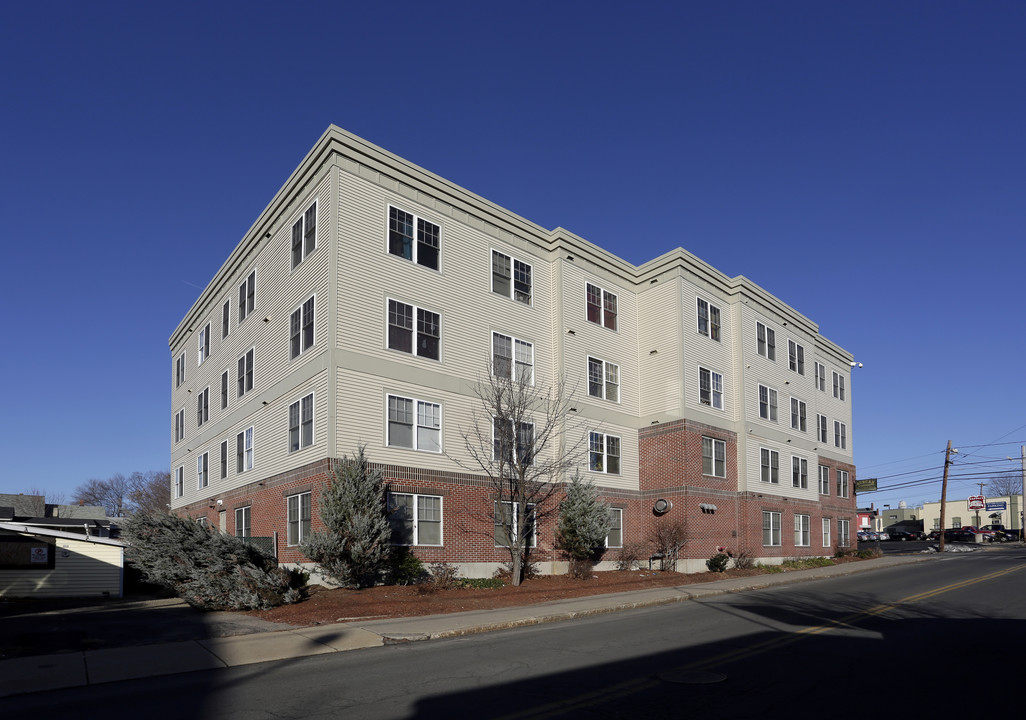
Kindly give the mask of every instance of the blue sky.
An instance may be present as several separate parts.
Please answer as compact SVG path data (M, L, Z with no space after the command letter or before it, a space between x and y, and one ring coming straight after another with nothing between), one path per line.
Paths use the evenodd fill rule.
M481 2L300 3L236 2L9 2L0 13L0 216L4 217L1 311L7 340L0 361L3 391L0 492L48 491L67 495L87 479L169 466L171 360L166 339L270 198L329 124L336 124L546 227L562 226L637 264L680 245L729 275L745 275L819 323L821 332L865 364L852 376L853 438L859 477L880 477L881 492L860 496L860 504L937 499L946 440L961 448L948 497L975 493L978 472L1013 469L1026 436L1022 374L1026 129L1026 3L1016 2Z

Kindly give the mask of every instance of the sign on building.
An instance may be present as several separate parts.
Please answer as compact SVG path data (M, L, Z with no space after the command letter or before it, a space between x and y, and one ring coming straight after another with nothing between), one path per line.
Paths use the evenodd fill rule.
M1007 510L1007 501L993 501L991 502L986 502L986 511L1003 511Z
M984 496L979 495L977 496L969 496L968 501L968 510L984 510L986 503Z

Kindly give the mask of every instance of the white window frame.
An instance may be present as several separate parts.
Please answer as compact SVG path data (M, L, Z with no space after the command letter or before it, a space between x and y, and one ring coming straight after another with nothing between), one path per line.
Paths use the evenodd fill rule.
M255 310L255 279L256 271L252 270L243 282L239 285L239 305L238 314L239 318L238 323L240 324L246 320Z
M514 336L499 332L493 331L491 335L491 369L493 376L509 378L518 383L526 368L530 375L529 384L534 385L534 344L530 342ZM508 362L509 372L502 372L502 367L496 361L496 345L497 339L501 339L509 345L511 357L501 356L504 362Z
M594 431L590 431L589 436L589 471L602 474L613 475L622 475L622 456L623 448L620 436ZM610 450L610 440L614 440L617 447L617 453L613 454ZM610 458L616 458L616 470L610 470ZM601 443L597 444L600 439Z
M185 431L185 409L181 408L175 415L175 443L177 443L184 439Z
M850 524L848 519L838 519L838 544L842 547L850 547Z
M247 393L252 391L254 384L255 362L255 347L251 347L241 356L237 362L237 397L241 398Z
M775 389L765 385L759 384L758 389L759 413L759 418L772 422L777 422L777 392Z
M815 383L818 390L825 392L826 390L826 370L825 365L817 361L815 363Z
M804 347L792 339L788 339L788 366L791 371L795 372L799 375L804 376L805 369L804 362Z
M291 266L293 271L311 254L316 250L316 235L318 223L318 204L316 200L304 211L300 214L296 222L292 225L291 238Z
M587 362L588 392L589 396L607 400L616 403L620 403L620 365L602 360L593 356L587 356ZM593 370L596 366L600 377L595 377ZM598 392L592 392L597 386Z
M184 384L186 377L186 354L184 350L176 360L175 383L175 387L177 388Z
M829 430L828 420L827 415L817 414L817 438L819 442L825 443L829 442L828 438Z
M819 493L826 496L830 496L830 487L831 483L830 478L830 467L822 465L819 465Z
M500 531L504 532L505 528L500 522L499 504L511 506L512 518L512 541L516 542L520 530L517 521L519 502L503 501L494 500L493 505L493 519L494 529L493 540L496 547L509 547L500 543L499 538L495 537ZM531 537L526 546L532 548L536 548L538 537L537 511L535 503L527 503Z
M529 457L524 461L526 466L533 465L533 458L535 436L534 432L535 426L533 422L520 422L511 455L505 460L509 464L521 463L521 455L525 454L525 448ZM499 462L501 449L497 431L498 418L492 417L492 462Z
M723 440L702 435L702 447L703 475L713 477L722 478L726 478L726 442Z
M849 498L849 474L847 470L836 469L837 497L842 498Z
M385 405L385 432L386 446L423 452L441 454L443 446L442 419L442 405L438 403L395 394L387 394ZM393 440L392 423L410 428L411 441L410 445L401 444ZM409 412L410 416L409 423L400 420L397 414L393 420L393 406L399 411L398 402L410 404ZM437 437L437 449L433 449L426 443L422 443L422 431L429 431L435 433ZM437 426L423 422L428 416L437 417Z
M201 490L209 486L209 452L203 452L197 456L197 490Z
M230 378L230 371L227 367L223 372L221 378L221 409L225 410L229 407L230 385L231 387Z
M839 421L834 421L834 446L841 449L846 449L846 424Z
M619 311L617 294L608 291L593 283L588 282L586 286L586 320L615 332L618 331L618 323ZM597 294L599 301L597 305L591 301L593 292ZM591 309L597 307L597 313ZM610 300L612 305L610 310Z
M250 427L236 435L236 473L241 474L249 471L253 469L255 461L254 442L254 426Z
M313 445L315 441L315 429L314 422L315 400L314 393L310 392L289 405L288 416L288 453L297 452Z
M197 428L209 421L209 385L197 394Z
M806 402L792 396L790 399L791 411L791 428L803 432L807 432L807 406Z
M392 537L391 544L399 546L417 546L440 547L444 545L444 501L442 496L407 492L390 492L388 494L388 512L390 524L392 528ZM400 508L396 500L397 496L412 497L411 538L412 542L395 542L395 535L399 532L392 523L394 513ZM437 522L438 532L438 543L423 542L421 536L421 522L433 524ZM433 511L433 508L426 507L428 500L437 500L438 521L425 519L421 516L428 511Z
M769 484L779 484L779 451L769 448L760 448L760 481Z
M493 293L530 306L533 301L533 266L512 256L493 248L491 252L491 288ZM502 282L497 289L497 279ZM503 289L502 285L509 285Z
M800 489L808 489L808 459L797 456L792 456L792 487Z
M310 533L311 529L311 493L307 491L293 494L286 497L286 505L287 545L293 547L302 544Z
M778 547L782 545L781 530L781 513L777 511L762 511L763 525L763 547Z
M184 496L184 466L180 466L175 470L174 487L174 496L176 499Z
M387 217L386 250L388 254L434 271L439 271L441 263L441 247L442 229L441 225L416 214L403 209L395 205L389 204ZM404 252L393 252L393 213L403 213L411 218L410 229L413 234L410 238L410 257L406 257ZM422 255L422 247L435 247L435 260L434 265L423 261ZM431 236L430 228L421 226L429 226L434 229L434 246L430 241ZM404 233L400 237L407 237Z
M209 357L210 351L210 333L211 327L209 321L199 332L197 344L197 356L198 360L197 365L200 366Z
M623 548L623 509L619 508L609 507L610 524L610 528L605 539L605 548ZM612 538L615 531L617 538Z
M757 322L757 353L771 361L775 361L775 330L762 322Z
M696 311L697 333L718 342L721 340L722 332L722 324L721 319L722 315L720 307L700 297L697 297Z
M222 339L223 339L229 336L231 327L230 318L230 307L231 299L229 298L225 300L222 306L222 316L221 320L222 324Z
M699 369L699 396L700 404L711 408L723 410L723 378L722 374L700 366Z
M794 543L796 547L811 547L811 516L807 514L794 514Z
M316 294L309 297L297 306L290 314L289 325L290 351L290 360L294 360L315 344Z
M235 536L245 538L252 537L251 516L251 506L247 505L241 507L235 508ZM240 528L247 529L249 533L239 533ZM240 515L243 521L240 524Z
M226 479L228 476L228 440L226 439L220 444L220 479Z
M842 401L845 401L845 377L841 374L833 370L832 375L832 383L833 397Z
M831 528L832 523L830 518L822 518L822 547L832 547Z
M386 301L386 347L391 350L416 357L420 357L437 361L441 361L442 329L441 313L435 312L419 306L389 297ZM397 333L402 331L409 338L410 350L392 344L392 328L396 328ZM428 338L435 338L436 355L421 352L421 337ZM397 317L400 306L409 311L410 327L393 322L393 314ZM431 323L432 318L427 316L433 316L433 323L437 330L437 335L432 335L428 332L422 332L421 327L422 322Z

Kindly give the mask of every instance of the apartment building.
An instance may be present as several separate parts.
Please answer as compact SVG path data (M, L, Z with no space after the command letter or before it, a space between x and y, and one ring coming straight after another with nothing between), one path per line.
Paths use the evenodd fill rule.
M362 447L387 480L390 506L407 510L394 536L423 560L457 562L466 576L489 576L506 558L494 525L495 495L485 477L473 473L463 438L480 406L472 387L496 367L529 377L542 388L565 375L576 389L567 444L583 444L580 471L594 482L614 513L604 561L610 562L624 544L645 544L658 523L684 523L688 535L679 570L698 570L719 546L767 560L829 553L850 540L854 511L849 353L820 335L815 323L744 277L729 278L680 247L637 267L561 228L549 231L333 125L322 136L251 227L172 334L171 466L173 510L234 534L272 538L280 562L305 563L298 545L319 526L318 498L334 460ZM560 571L552 521L541 520L536 528L532 558L546 572Z

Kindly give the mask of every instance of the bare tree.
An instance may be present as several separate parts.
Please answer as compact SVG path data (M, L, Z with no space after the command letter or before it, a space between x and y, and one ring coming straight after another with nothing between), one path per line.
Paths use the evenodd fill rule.
M1010 472L992 478L987 484L988 495L995 497L1016 495L1022 493L1022 474L1019 472Z
M72 501L81 504L102 506L108 517L123 517L131 513L138 512L149 514L166 511L170 498L170 473L166 471L151 471L146 473L136 472L128 477L118 472L105 480L91 479L76 488Z
M51 505L59 505L66 504L66 494L62 491L47 491L34 486L27 493L28 495L41 496L45 497L45 503Z
M474 426L461 430L472 470L485 474L494 490L495 501L490 513L494 523L495 542L508 550L513 585L520 585L539 521L556 510L550 500L562 490L562 482L570 470L578 464L584 445L583 436L567 444L574 430L567 427L573 392L564 376L546 388L535 385L532 366L514 361L513 356L502 358L497 354L489 375L473 386L479 405L473 415Z

